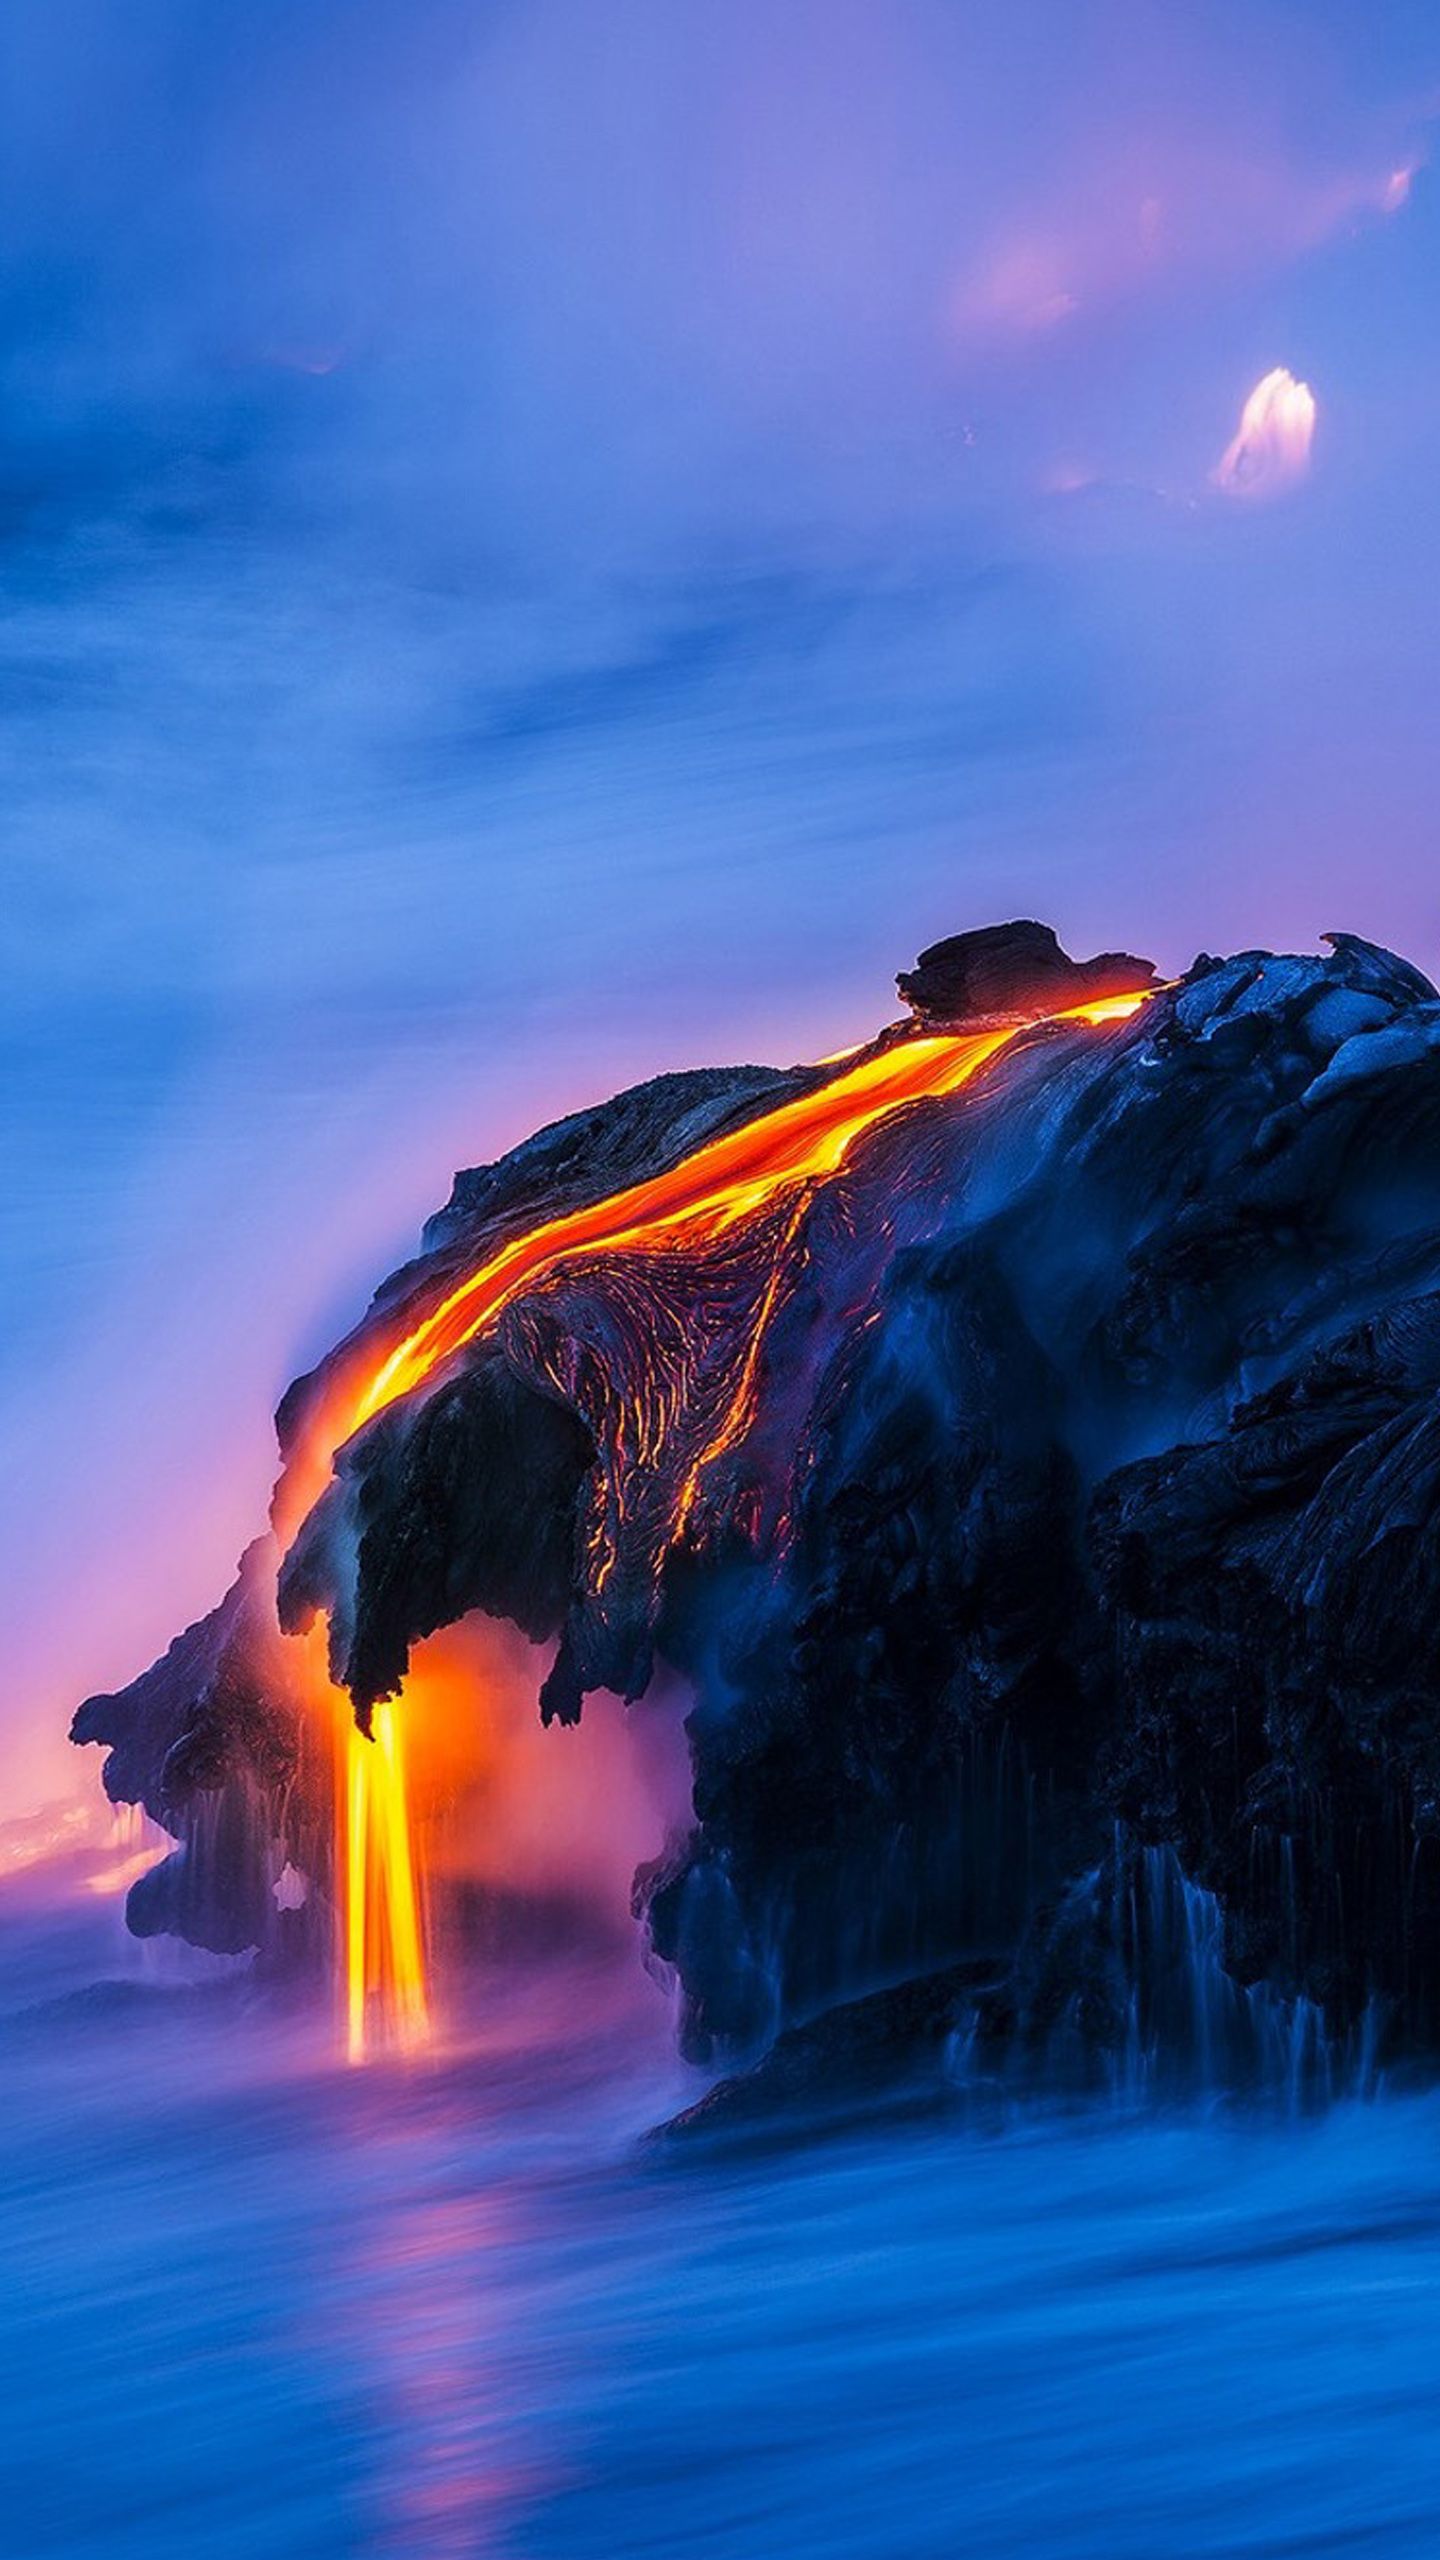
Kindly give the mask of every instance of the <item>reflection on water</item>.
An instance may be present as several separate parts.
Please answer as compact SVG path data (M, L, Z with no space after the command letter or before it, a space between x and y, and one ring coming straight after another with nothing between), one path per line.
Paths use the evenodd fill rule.
M107 1909L27 1915L7 1902L0 1945L0 2504L7 2548L25 2556L328 2560L327 2555L737 2555L945 2560L961 2549L1059 2559L1358 2551L1433 2555L1440 2532L1440 2102L1409 2097L1310 2118L1021 2114L983 2128L931 2117L796 2146L659 2156L636 2145L643 2127L690 2095L657 1992L629 1967L555 1963L485 1985L482 2027L436 2064L355 2075L318 2050L311 2021L261 2004L241 1978L112 1980L120 1961Z

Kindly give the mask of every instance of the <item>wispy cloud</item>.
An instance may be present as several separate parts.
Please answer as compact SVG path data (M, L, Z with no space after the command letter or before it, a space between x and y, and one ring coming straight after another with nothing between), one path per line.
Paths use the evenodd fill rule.
M1023 213L990 235L961 271L949 301L949 325L959 343L982 346L1035 337L1084 318L1102 317L1118 305L1150 291L1173 290L1176 280L1234 277L1273 270L1404 210L1422 162L1417 152L1401 163L1378 149L1370 166L1300 165L1264 142L1242 148L1225 135L1192 131L1117 133L1087 147L1070 167L1036 171Z

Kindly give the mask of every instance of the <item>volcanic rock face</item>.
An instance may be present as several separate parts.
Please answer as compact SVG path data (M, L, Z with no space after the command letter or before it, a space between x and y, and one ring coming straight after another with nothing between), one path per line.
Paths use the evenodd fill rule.
M1028 919L955 935L922 951L914 971L898 975L896 989L923 1029L942 1028L990 1016L1032 1017L1155 984L1153 964L1127 954L1107 953L1085 962L1075 962L1064 953L1052 928Z
M549 1262L437 1370L354 1430L279 1554L253 1550L235 1593L129 1690L81 1709L76 1738L108 1741L111 1794L142 1798L186 1843L145 1885L134 1920L226 1944L269 1942L280 1863L325 1880L325 1776L290 1679L288 1626L328 1618L331 1664L361 1710L400 1687L416 1640L479 1607L556 1646L543 1709L572 1718L595 1687L642 1697L660 1660L690 1682L695 1827L637 1881L653 1949L680 1974L692 2051L744 2053L876 1985L941 1971L957 2025L984 2047L1049 2053L1167 2031L1175 1917L1213 1937L1235 2018L1302 2014L1334 2045L1376 2024L1395 2050L1440 2046L1440 1001L1416 969L1345 935L1322 957L1206 959L1123 1021L1024 1027L961 1087L881 1116L833 1171L776 1185L716 1234L681 1227ZM662 1078L468 1176L353 1339L281 1408L292 1452L338 1379L518 1234L651 1175L843 1071ZM938 944L899 985L925 1031L1152 986L1148 963L1069 963L1043 927Z

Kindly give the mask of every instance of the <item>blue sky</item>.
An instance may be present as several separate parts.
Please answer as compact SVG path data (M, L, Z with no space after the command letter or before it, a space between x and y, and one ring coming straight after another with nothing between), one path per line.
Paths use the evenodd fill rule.
M1440 20L1428 5L905 0L514 2L13 0L0 27L0 750L6 875L0 1394L11 1787L50 1784L70 1692L122 1677L215 1593L265 1502L273 1399L398 1255L450 1176L570 1103L682 1059L819 1052L887 1016L893 971L939 932L1021 911L1047 916L1075 947L1122 943L1180 967L1201 947L1296 943L1343 924L1440 961L1434 850L1440 455ZM1314 386L1309 466L1257 499L1214 483L1247 394L1276 365Z

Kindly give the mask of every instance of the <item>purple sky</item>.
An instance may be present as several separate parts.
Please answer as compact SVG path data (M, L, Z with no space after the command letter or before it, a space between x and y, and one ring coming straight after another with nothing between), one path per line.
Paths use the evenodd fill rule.
M124 1677L216 1592L265 1503L277 1390L355 1311L462 1163L616 1083L683 1060L825 1051L887 1016L892 972L940 931L1031 911L1080 949L1122 942L1178 968L1196 951L1356 928L1440 963L1435 686L1440 600L1440 18L1429 0L1170 5L701 0L251 0L246 9L14 0L0 24L0 515L6 547L0 711L6 849L0 1433L8 1798L59 1784L72 1694ZM1221 472L1248 394L1277 366L1314 389L1314 446Z

